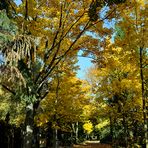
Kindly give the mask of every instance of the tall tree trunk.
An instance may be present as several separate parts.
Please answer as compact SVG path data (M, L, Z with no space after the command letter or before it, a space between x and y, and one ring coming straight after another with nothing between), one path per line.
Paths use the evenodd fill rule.
M29 103L31 104L27 105L26 109L26 113L25 126L25 132L24 139L23 148L32 148L33 146L33 139L34 141L33 136L34 138L33 133L34 119L33 107L33 103Z
M76 136L76 143L78 143L78 125L79 125L77 121L76 124L76 134L75 132Z
M72 123L72 127L73 131L75 134L75 142L78 143L78 122L74 123Z
M46 138L47 142L46 146L49 147L53 146L52 145L53 134L52 123L50 122L48 122L48 126Z
M113 124L112 117L111 114L109 118L110 120L110 132L111 140L112 146L114 142L113 139Z
M56 129L54 129L53 136L53 140L54 140L53 144L53 148L58 148L58 130Z
M148 122L147 115L146 100L145 93L144 82L143 67L143 49L144 48L140 47L140 70L141 84L142 97L143 107L143 114L144 126L144 130L145 142L146 148L148 148L148 126L147 128L148 124L147 126Z
M39 127L36 126L36 124L34 124L33 133L34 144L33 142L34 146L34 148L39 148L40 147L39 140Z

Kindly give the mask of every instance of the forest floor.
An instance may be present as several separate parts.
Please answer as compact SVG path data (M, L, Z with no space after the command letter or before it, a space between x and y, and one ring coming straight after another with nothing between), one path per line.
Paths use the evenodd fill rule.
M111 145L106 144L102 144L98 142L100 141L86 141L84 144L74 145L73 148L112 148Z

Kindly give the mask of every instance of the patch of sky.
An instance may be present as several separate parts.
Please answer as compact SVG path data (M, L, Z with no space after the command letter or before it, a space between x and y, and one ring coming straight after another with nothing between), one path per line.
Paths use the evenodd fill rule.
M1 51L0 53L0 65L2 65L6 62L4 62L4 57Z
M78 10L76 8L74 11L74 14L77 14L78 12Z
M23 2L20 0L14 0L14 2L18 5L19 5Z
M78 57L78 63L75 65L77 65L81 68L77 71L77 77L81 79L86 79L86 77L85 76L88 69L89 68L94 65L93 64L92 62L91 64L91 60L89 58L85 57ZM84 52L82 51L80 51L79 50L78 55L80 55Z
M99 13L100 18L103 19L104 19L104 18L109 10L109 7L108 6L104 6Z
M108 6L104 6L99 13L100 19L103 19L105 20L103 22L104 22L103 27L108 28L108 29L113 28L116 22L116 20L114 18L110 20L106 18L106 19L104 19L106 17L108 11L110 10Z

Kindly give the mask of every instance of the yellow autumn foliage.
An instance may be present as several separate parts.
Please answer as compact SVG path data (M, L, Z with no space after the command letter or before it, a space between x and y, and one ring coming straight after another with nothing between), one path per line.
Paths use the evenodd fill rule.
M110 121L106 119L106 120L103 121L95 126L96 129L100 130L110 124L109 122Z
M83 128L87 134L90 134L93 130L93 125L90 121L86 121L88 122L84 123Z

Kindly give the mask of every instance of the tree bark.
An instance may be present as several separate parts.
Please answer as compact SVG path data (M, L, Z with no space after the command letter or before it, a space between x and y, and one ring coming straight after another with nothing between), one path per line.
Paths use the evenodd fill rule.
M58 148L58 130L56 129L54 129L54 135L53 133L54 138L53 136L54 143L53 141L53 148Z
M78 125L79 125L77 121L76 124L76 134L75 132L76 136L76 143L78 143Z
M33 107L33 103L29 103L31 104L27 105L26 109L26 113L25 126L25 133L24 137L23 148L32 148L33 146L33 139L34 141L33 136L34 138L33 133L34 119Z
M111 114L109 118L110 120L110 132L111 140L112 146L114 142L113 139L113 124L112 117Z
M75 135L75 143L78 143L78 122L74 123L72 123L72 128Z
M34 143L33 141L34 148L39 148L40 147L39 140L39 127L36 126L36 124L34 124L33 131L33 137Z
M148 124L147 114L146 101L145 93L144 82L143 67L143 49L144 48L140 47L140 71L141 85L142 96L143 108L143 113L144 127L144 132L145 142L146 148L148 148L148 126L147 128Z

